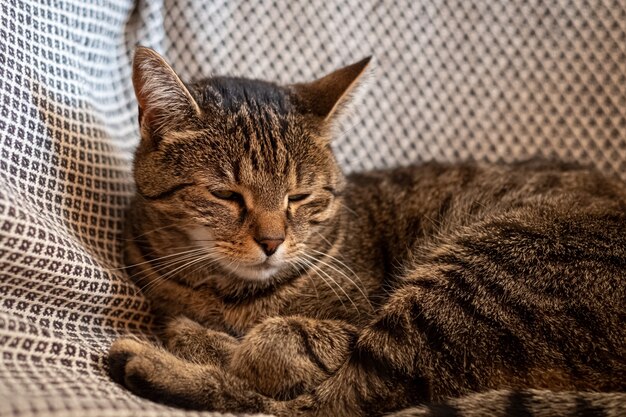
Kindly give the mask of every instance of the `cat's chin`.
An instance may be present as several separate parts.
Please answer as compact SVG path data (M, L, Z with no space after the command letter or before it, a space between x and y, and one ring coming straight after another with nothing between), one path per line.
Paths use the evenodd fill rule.
M242 279L252 281L266 281L272 278L281 268L277 266L262 265L254 266L245 266L240 264L234 267L229 267L230 272Z

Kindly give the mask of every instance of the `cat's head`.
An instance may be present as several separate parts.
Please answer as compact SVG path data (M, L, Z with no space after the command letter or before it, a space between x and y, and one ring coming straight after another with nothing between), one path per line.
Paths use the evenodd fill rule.
M268 82L239 78L215 77L192 83L183 83L170 66L153 50L141 47L136 50L133 66L133 83L138 101L141 141L136 154L134 170L138 197L148 209L156 211L180 225L192 245L206 249L206 256L223 270L246 280L265 280L299 263L306 263L307 246L327 223L333 219L340 206L343 178L330 145L337 119L346 107L369 62L369 58L338 70L313 82L281 86Z

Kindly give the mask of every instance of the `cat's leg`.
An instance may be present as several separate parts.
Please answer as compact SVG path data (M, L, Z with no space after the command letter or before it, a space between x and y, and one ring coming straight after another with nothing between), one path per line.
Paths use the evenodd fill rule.
M187 318L181 316L167 323L165 330L165 345L169 351L181 358L194 362L221 366L250 383L258 391L273 398L288 399L309 391L335 372L347 358L357 332L355 327L343 321L331 320L319 320L295 316L269 318L251 329L241 341L225 333L209 329Z
M234 350L229 369L233 374L248 382L254 389L263 394L278 399L288 399L310 391L337 371L347 358L356 338L357 331L355 327L343 321L331 320L319 320L295 316L269 318L253 328Z
M230 364L233 353L239 345L239 341L234 337L224 332L208 328L184 316L179 316L167 322L163 334L166 348L180 358L193 362L218 366L226 367Z
M272 400L264 397L249 388L246 382L224 371L220 367L186 361L163 349L147 342L129 338L122 338L114 342L110 348L108 360L110 374L113 379L136 394L154 401L189 409L222 411L227 412L265 412L280 411L281 406Z
M334 329L346 333L344 344L340 344L332 337L333 322L309 323L299 318L285 318L267 321L251 331L246 341L239 346L241 350L233 354L231 365L237 360L232 373L216 366L196 363L184 360L165 350L133 339L120 339L112 345L109 355L109 364L112 377L135 393L152 400L185 408L229 412L258 412L285 416L316 416L351 417L375 415L410 404L415 404L415 398L429 388L418 379L412 380L414 357L420 348L409 319L413 299L394 295L377 319L361 333L354 348L352 344L353 330ZM311 349L334 374L324 380L309 394L304 394L290 401L277 401L258 393L255 378L272 377L273 366L287 371L294 363L315 361L307 352L306 343L296 343L302 321L314 331L307 333ZM337 354L338 347L346 361L335 370L339 359L329 357ZM249 354L256 366L243 366ZM302 367L309 373L310 368Z
M429 342L427 335L417 331L414 324L415 305L420 296L412 291L400 291L392 295L372 323L359 332L359 336L346 360L334 374L319 384L312 392L300 396L284 404L288 412L284 415L307 416L359 417L370 416L378 416L422 402L430 397L430 375L423 375L415 368L421 353L426 351L424 345ZM445 364L433 364L432 367L445 366Z

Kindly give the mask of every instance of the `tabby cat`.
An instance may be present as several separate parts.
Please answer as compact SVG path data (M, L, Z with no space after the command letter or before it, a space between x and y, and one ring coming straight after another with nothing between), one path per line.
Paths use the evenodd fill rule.
M134 58L133 81L138 102L141 137L134 164L137 193L129 213L126 231L126 260L132 277L165 320L163 348L135 338L122 338L111 346L109 360L111 376L133 392L153 400L190 409L266 413L281 416L378 416L401 409L399 416L514 416L626 415L626 184L587 169L565 164L531 162L512 165L430 164L343 176L330 147L338 121L367 72L368 58L312 82L282 86L258 80L218 77L185 84L155 51L138 47Z

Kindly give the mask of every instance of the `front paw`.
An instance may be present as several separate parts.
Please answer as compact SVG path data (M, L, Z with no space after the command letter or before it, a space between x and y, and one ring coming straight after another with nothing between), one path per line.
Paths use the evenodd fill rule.
M268 401L257 393L251 391L245 382L225 372L218 367L185 361L162 349L145 342L129 338L123 338L114 342L110 348L108 360L111 377L134 393L150 400L187 409L257 413L270 411Z
M109 373L112 379L119 384L125 386L126 366L130 359L131 359L141 351L140 343L134 339L126 338L116 340L112 345L109 351L108 359Z
M191 319L181 315L170 319L165 322L164 329L162 335L163 339L168 343L173 340L180 339L190 336L202 333L206 328L199 323Z
M153 381L157 376L156 367L162 366L162 353L155 347L146 342L131 338L122 338L115 341L110 348L108 357L109 373L113 380L140 395L149 397L155 387Z
M228 365L231 359L232 353L238 344L237 340L228 334L207 328L194 321L183 316L180 316L169 321L165 326L164 336L167 349L180 358L197 363L208 364L224 367Z
M164 350L148 343L131 338L123 338L115 341L110 348L108 360L110 376L116 381L138 395L153 401L190 409L203 409L208 405L203 401L198 404L198 399L187 394L196 394L202 389L193 382L205 379L201 370L191 364L181 360Z

